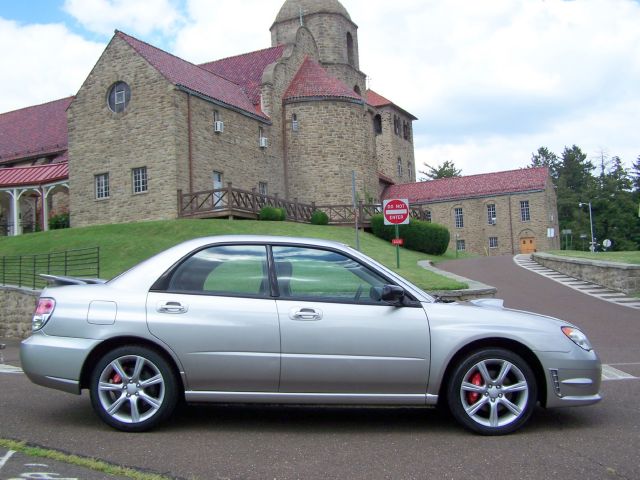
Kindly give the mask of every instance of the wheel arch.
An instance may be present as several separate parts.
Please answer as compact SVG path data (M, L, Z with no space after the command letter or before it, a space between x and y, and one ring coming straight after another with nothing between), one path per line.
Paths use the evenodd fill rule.
M447 389L453 371L462 360L469 355L481 349L492 348L503 348L512 352L523 358L534 372L538 393L538 399L543 406L546 406L547 392L547 384L543 366L532 350L525 345L515 340L501 337L493 337L476 340L460 348L451 358L445 370L440 386L438 400L440 404L445 405L447 398Z
M97 345L90 353L85 360L83 364L80 376L80 389L89 388L91 373L94 366L102 356L113 349L125 346L139 346L148 348L154 351L163 357L168 363L172 369L182 393L183 394L185 390L184 380L182 376L177 362L173 355L160 345L147 339L133 336L121 336L108 339Z

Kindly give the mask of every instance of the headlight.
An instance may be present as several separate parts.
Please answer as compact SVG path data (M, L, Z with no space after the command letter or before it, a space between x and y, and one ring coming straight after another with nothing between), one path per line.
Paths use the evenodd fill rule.
M55 300L51 298L40 298L37 305L36 309L32 318L32 329L34 332L41 329L47 322L52 314L55 307Z
M587 351L592 350L592 347L588 339L585 334L576 328L572 327L565 326L561 328L563 333L578 346Z

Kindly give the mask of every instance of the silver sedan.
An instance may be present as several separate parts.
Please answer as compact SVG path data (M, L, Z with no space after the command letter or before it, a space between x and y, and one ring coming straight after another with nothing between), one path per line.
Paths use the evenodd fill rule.
M382 265L346 245L315 239L259 236L221 236L191 240L164 251L110 281L57 278L58 283L70 285L47 288L41 294L33 320L33 334L20 345L23 370L34 383L76 394L88 388L95 413L108 425L124 431L148 431L170 415L181 398L188 402L448 406L454 418L470 431L491 435L511 433L529 421L537 402L546 407L587 405L599 402L601 363L585 335L574 325L548 317L504 308L499 299L443 304Z

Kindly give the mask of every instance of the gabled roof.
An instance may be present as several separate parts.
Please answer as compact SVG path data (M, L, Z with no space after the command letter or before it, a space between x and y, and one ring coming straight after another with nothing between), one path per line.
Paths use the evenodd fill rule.
M66 110L74 97L68 97L62 99L6 113L0 114L0 164L23 158L46 156L66 150L67 146L67 125Z
M381 95L376 92L372 90L368 89L366 92L366 103L371 106L378 108L389 106L395 107L395 108L403 113L413 120L417 120L417 117L408 112Z
M300 67L290 84L283 97L284 100L289 100L307 98L334 98L345 99L356 102L363 103L362 97L355 92L341 81L332 76L316 61L307 56Z
M465 199L469 198L494 196L507 194L545 190L549 173L547 166L515 170L434 180L389 186L384 192L383 198L407 198L410 203L423 203Z
M250 100L255 105L260 104L260 87L262 80L262 76L266 67L280 59L286 47L285 45L278 46L265 49L201 64L200 67L204 69L227 79L242 87Z
M253 104L240 86L223 77L139 40L117 30L115 35L126 42L169 81L178 86L186 87L187 89L223 103L264 119L269 118Z
M9 187L32 186L37 186L49 184L68 179L68 162L64 162L38 166L7 168L0 168L0 188Z

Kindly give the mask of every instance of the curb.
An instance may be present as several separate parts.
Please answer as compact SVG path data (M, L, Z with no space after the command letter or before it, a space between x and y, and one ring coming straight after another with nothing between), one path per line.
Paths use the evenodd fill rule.
M463 301L482 298L494 298L497 292L497 288L492 286L451 273L437 268L428 260L418 261L419 266L425 269L454 280L468 284L469 288L466 289L452 290L430 291L429 293L450 301Z

